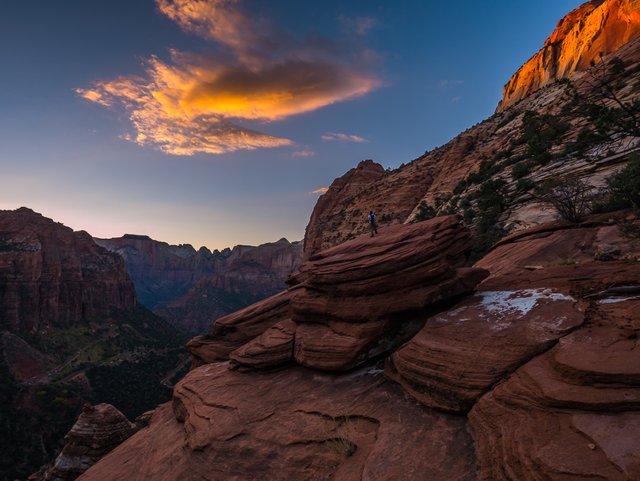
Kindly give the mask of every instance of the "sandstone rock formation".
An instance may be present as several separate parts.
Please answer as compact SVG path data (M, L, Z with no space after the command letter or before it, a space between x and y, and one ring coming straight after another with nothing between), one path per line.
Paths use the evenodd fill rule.
M324 251L310 258L291 279L300 286L291 292L291 311L293 320L299 324L295 340L295 359L299 364L320 369L335 370L346 370L370 358L389 350L406 336L411 336L420 324L422 311L441 302L472 291L476 284L486 276L485 271L463 268L471 243L470 233L455 216L450 216L412 225L388 227L373 238L365 236Z
M225 363L205 365L191 371L176 388L173 405L166 404L158 408L148 427L140 431L80 477L81 481L112 481L126 479L132 481L174 481L179 479L222 480L351 480L360 479L393 481L397 480L470 481L475 480L475 462L473 449L464 418L429 412L410 399L376 370L357 371L347 376L317 373L298 367L275 373L249 374L230 371Z
M285 280L299 265L302 254L302 244L298 242L291 243L285 239L256 246L237 246L232 249L211 252L203 246L197 251L190 245L175 246L153 240L146 236L126 235L122 238L106 239L95 239L99 244L122 255L125 259L127 268L135 284L140 302L174 324L177 328L192 334L198 334L207 330L213 320L286 289Z
M466 413L484 393L490 390L499 381L538 354L547 350L559 339L583 323L584 313L572 297L548 290L525 289L513 291L486 291L465 301L454 308L429 320L424 328L404 346L393 354L387 369L388 375L399 383L418 400L427 406L456 413Z
M93 317L107 316L112 308L122 309L133 308L136 303L134 288L125 270L124 263L120 257L95 244L87 232L76 232L26 208L21 208L14 211L0 211L0 328L21 335L57 327L69 326Z
M216 321L209 335L191 340L189 348L199 362L212 362L231 358L235 364L244 367L273 367L294 359L298 364L324 370L347 370L391 349L412 336L424 321L424 311L472 290L487 274L481 269L463 268L470 246L470 233L455 216L450 216L412 225L390 227L375 237L363 236L318 254L302 265L289 281L293 286L290 290Z
M640 140L637 136L617 138L615 142L596 142L585 144L583 153L577 153L575 146L581 130L594 132L595 126L574 107L567 85L557 82L531 94L516 105L498 113L462 133L446 144L394 170L386 171L380 165L362 164L339 179L317 202L307 228L305 239L305 260L324 249L337 245L367 231L366 214L371 209L376 211L381 226L410 222L419 214L423 202L441 215L458 212L469 222L476 225L484 210L478 206L477 194L486 182L498 179L505 181L498 218L490 222L501 230L510 232L553 220L556 214L553 209L540 203L531 192L532 187L550 178L567 175L574 175L595 186L603 186L606 177L619 170L628 162L631 153L640 149ZM615 56L625 62L626 70L615 94L627 104L637 98L637 84L640 79L640 38L629 42L604 58L607 63ZM543 149L546 160L535 160L528 146L524 115L534 111L543 119L541 128L551 128L544 122L551 122L558 130ZM578 91L585 95L592 91L590 72L578 71L572 77ZM609 23L598 38L609 37ZM349 186L350 179L355 179L353 186ZM376 175L364 175L372 171ZM620 16L614 12L610 16Z
M557 80L571 77L575 72L587 70L590 66L590 62L600 60L600 56L615 52L622 46L640 37L640 0L593 0L584 4L571 12L559 22L556 29L546 41L544 47L518 70L505 86L503 98L497 110L504 110L543 87Z
M104 456L129 437L136 431L136 427L119 411L111 405L102 403L95 406L86 405L76 422L65 437L65 446L51 467L44 472L30 477L29 481L73 481Z

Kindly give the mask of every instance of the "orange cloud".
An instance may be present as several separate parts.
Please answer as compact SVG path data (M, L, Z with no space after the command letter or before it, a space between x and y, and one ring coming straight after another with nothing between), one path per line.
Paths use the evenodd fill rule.
M368 140L362 137L356 135L352 135L344 133L328 133L321 136L321 139L325 141L353 142L357 143L361 143L368 142Z
M97 82L89 88L78 88L76 93L87 100L107 107L120 106L126 110L136 132L131 138L140 145L152 145L169 154L186 155L201 153L219 154L239 150L293 145L291 140L273 136L243 126L250 123L261 125L318 109L334 103L364 95L377 87L379 82L367 67L317 46L294 41L262 20L256 20L242 10L240 0L156 0L159 11L176 22L185 30L215 42L228 51L225 55L205 56L172 50L169 62L153 57L147 61L146 75L139 77L121 77L114 80Z
M327 192L328 192L329 188L327 187L321 187L309 193L312 194L323 194Z

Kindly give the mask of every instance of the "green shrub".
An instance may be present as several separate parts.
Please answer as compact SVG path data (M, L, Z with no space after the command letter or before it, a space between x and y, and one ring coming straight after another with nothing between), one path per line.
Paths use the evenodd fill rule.
M437 211L426 202L422 201L419 205L418 210L412 222L419 222L431 219L436 217Z

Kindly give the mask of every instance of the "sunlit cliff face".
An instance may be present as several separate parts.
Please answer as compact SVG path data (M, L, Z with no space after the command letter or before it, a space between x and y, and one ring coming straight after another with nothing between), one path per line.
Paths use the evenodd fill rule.
M526 97L542 87L556 80L570 77L575 72L589 68L591 61L598 59L600 54L606 55L615 51L625 44L640 37L640 0L596 0L584 4L573 11L560 21L556 29L546 42L544 47L522 67L505 86L503 99L499 109L503 109Z
M179 24L185 30L216 43L220 54L201 55L172 50L169 62L153 57L146 62L146 74L95 82L90 88L77 88L78 94L90 101L109 107L122 107L128 114L135 132L126 137L141 145L151 145L169 154L190 155L198 153L218 154L240 150L293 145L292 140L272 136L246 127L247 120L259 129L266 124L368 93L380 84L369 70L371 55L367 52L339 50L323 45L300 42L272 26L264 19L255 19L243 11L240 0L156 0L159 11Z

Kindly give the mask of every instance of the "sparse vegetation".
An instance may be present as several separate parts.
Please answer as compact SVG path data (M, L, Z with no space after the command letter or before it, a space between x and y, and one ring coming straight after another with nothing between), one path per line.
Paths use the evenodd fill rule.
M582 221L586 215L592 211L595 194L593 187L578 177L572 176L553 178L546 181L536 190L536 194L540 200L550 203L555 208L562 219L574 223L578 223Z
M426 201L422 201L418 206L418 210L412 222L419 222L431 219L436 217L437 213L436 209L428 204Z

